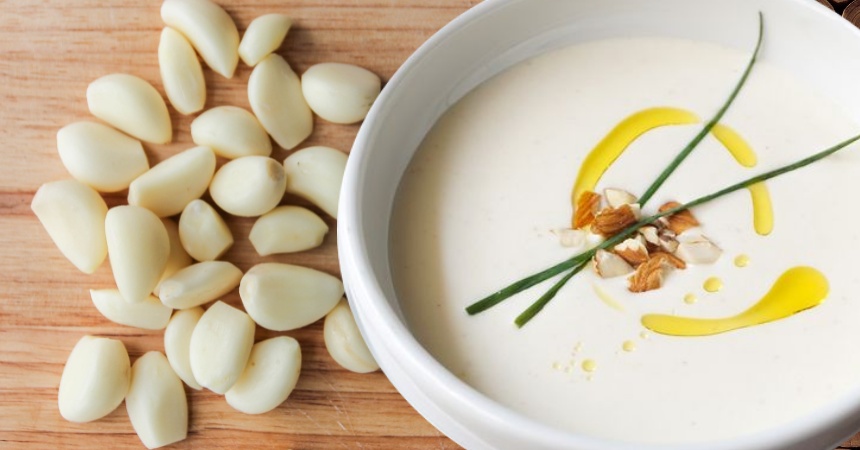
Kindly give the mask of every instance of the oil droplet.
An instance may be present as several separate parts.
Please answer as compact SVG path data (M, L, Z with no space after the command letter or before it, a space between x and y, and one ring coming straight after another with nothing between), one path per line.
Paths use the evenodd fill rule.
M712 135L725 147L739 164L748 168L757 165L757 158L755 153L745 140L733 129L727 125L717 124L711 130Z
M577 342L574 347L573 349L573 353L575 354L581 352L582 348L583 350L583 346L582 342Z
M747 187L748 191L750 192L753 210L753 216L754 228L757 234L764 236L770 234L773 228L774 217L773 216L772 204L769 192L764 182L758 182Z
M696 303L698 299L695 294L691 293L687 293L684 297L683 299L686 304L692 304Z
M678 317L660 314L649 314L642 317L641 322L647 328L658 333L676 336L703 336L716 334L782 319L818 305L824 301L829 291L829 284L823 274L814 268L801 266L792 268L783 273L774 283L770 290L756 303L744 312L731 317L720 319L705 319Z
M750 258L747 254L742 254L737 256L734 260L734 265L741 268L748 266L750 262Z
M713 293L720 291L723 287L723 284L720 278L716 277L711 277L706 279L703 285L704 290L708 292Z
M558 361L552 363L552 369L555 370L559 370L561 369L561 365Z
M632 341L629 340L622 343L622 349L626 352L632 352L636 350L636 343Z
M641 339L643 339L644 340L649 338L650 336L650 335L647 330L642 330L639 335Z
M583 361L581 366L584 371L588 373L592 373L596 370L597 366L597 362L591 359L587 359Z
M599 285L593 282L592 286L594 291L600 300L607 305L612 308L619 311L625 311L624 307Z

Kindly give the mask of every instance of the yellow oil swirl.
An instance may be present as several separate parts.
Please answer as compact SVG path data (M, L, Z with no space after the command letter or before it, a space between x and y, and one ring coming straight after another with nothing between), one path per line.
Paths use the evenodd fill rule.
M616 300L598 284L592 284L593 290L600 300L608 306L618 311L625 312L625 307Z
M594 148L587 156L581 166L573 188L571 200L574 206L581 193L593 189L604 173L635 139L655 128L672 125L696 124L701 120L693 113L679 108L663 107L656 107L643 110L628 116L612 129Z
M757 234L764 236L770 234L773 228L774 220L773 215L772 204L769 192L764 182L760 182L750 185L747 189L750 191L753 208L753 216L754 228Z
M575 210L578 197L585 191L593 190L605 172L629 146L635 140L645 133L653 129L665 126L694 124L700 121L695 114L685 109L669 107L655 107L636 112L623 120L610 131L587 155L580 168L571 193L571 202ZM757 162L756 154L745 140L735 130L724 124L716 124L710 132L742 167L753 167ZM768 235L773 229L773 216L771 200L767 189L764 183L758 183L748 188L751 195L755 232L761 235Z
M757 163L757 158L755 153L745 140L733 129L728 126L721 124L717 124L712 128L711 133L729 152L741 166L749 168L754 167Z
M774 321L785 318L818 305L826 299L829 291L828 281L822 273L811 267L800 266L789 269L778 278L768 292L755 304L744 312L731 317L719 319L706 319L682 317L659 314L648 314L641 318L642 325L656 333L675 336L704 336L717 334Z

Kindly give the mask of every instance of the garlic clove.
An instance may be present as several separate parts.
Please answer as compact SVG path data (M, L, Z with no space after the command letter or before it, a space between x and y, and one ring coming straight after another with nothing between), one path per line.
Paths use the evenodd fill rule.
M250 76L248 83L248 94L251 108L265 129L280 146L288 150L294 148L308 137L313 129L313 115L303 96L300 79L280 55L270 54L257 64Z
M191 45L182 34L170 27L162 29L158 50L158 58L161 77L168 99L177 111L184 115L192 114L203 109L206 98L206 87L201 65Z
M241 376L245 368L252 349L255 329L254 321L244 312L219 300L205 311L192 332L190 343L190 364L194 377L200 385L218 394L223 394L229 390Z
M273 159L262 156L247 156L232 160L221 167L212 179L209 189L210 194L214 202L222 209L230 214L243 217L251 217L263 215L276 207L284 195L287 183L287 178L284 168Z
M327 315L324 324L324 337L326 348L333 359L340 365L348 370L358 373L369 373L379 369L378 365L366 344L358 328L350 308L346 300L342 299Z
M262 263L253 267L242 277L239 293L246 311L262 327L277 331L285 331L299 328L312 323L325 316L337 303L344 293L342 281L329 274L304 267L278 263Z
M170 251L169 237L163 223L149 210L136 206L116 206L107 212L104 226L110 263L117 286L124 299L131 302L141 302L146 300L157 285L166 265Z
M212 70L226 78L232 78L238 63L239 34L235 23L225 10L210 0L166 0L162 3L161 12L162 21L185 36Z
M193 331L204 311L201 307L175 311L170 319L164 332L164 347L166 356L175 373L192 389L199 390L203 388L194 377L190 364L190 342Z
M44 184L36 192L31 203L31 208L59 250L74 266L84 273L91 274L102 264L107 255L107 243L105 233L105 220L108 208L101 196L93 189L76 180L61 180Z
M238 53L243 62L248 65L253 67L265 57L279 48L284 40L292 24L292 20L288 16L281 14L267 14L255 18L248 26L242 38L238 48Z
M225 222L213 207L201 199L194 199L184 209L179 220L179 234L182 246L190 256L199 261L212 261L224 254L234 243L232 234Z
M329 229L325 222L314 213L307 209L297 206L280 206L260 217L254 224L249 235L249 239L259 255L264 256L277 253L285 253L298 252L314 248L322 244L324 238Z
M150 351L137 359L131 369L131 381L125 401L129 419L135 431L142 442L149 449L158 448L186 439L188 429L188 404L182 383L169 364L167 359L160 351Z
M216 159L213 151L207 147L199 146L186 150L171 157L156 165L133 181L129 187L128 200L130 205L141 206L152 211L160 217L166 217L181 213L188 203L195 199L200 198L206 191L215 171Z
M180 270L162 282L159 291L161 302L172 308L179 309L187 309L202 305L222 297L238 286L242 276L242 271L230 262L222 261L207 261L194 264Z
M140 142L108 126L96 122L82 121L67 125L57 132L57 147L62 163L75 179L102 192L116 192L126 189L133 180L149 169L149 163Z
M58 399L59 410L64 419L73 422L87 422L101 418L113 411L124 399L129 389L130 373L130 361L126 348L120 340L85 335L77 342L66 361L59 384Z
M287 176L287 192L298 195L307 199L331 216L337 219L339 196L347 160L347 155L341 151L328 147L316 146L302 149L288 156L284 161L284 165Z
M88 86L86 94L89 111L96 117L106 122L121 131L146 142L157 144L169 143L172 139L172 126L166 104L156 89L146 81L133 75L116 73L104 76L94 81Z
M205 111L191 122L191 133L193 142L198 145L211 147L218 156L230 159L246 156L269 156L272 151L272 144L269 136L255 116L245 109L233 106L219 106Z
M91 298L97 310L106 318L116 323L137 328L152 330L160 330L165 328L173 311L170 307L166 306L157 298L151 295L141 302L130 302L125 300L117 289L102 289L100 290L90 290Z
M295 339L287 336L279 336L256 343L253 347L247 364L241 376L225 395L225 399L230 406L237 410L247 414L260 414L273 410L287 399L297 383L300 373L302 359L300 345Z

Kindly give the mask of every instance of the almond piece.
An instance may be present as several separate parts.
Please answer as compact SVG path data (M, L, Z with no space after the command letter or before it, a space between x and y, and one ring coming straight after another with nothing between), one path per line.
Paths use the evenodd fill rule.
M703 236L694 237L696 238L679 243L675 255L688 263L695 264L709 264L714 262L721 256L722 250L707 238Z
M636 266L648 260L649 257L649 253L643 239L640 237L635 238L629 238L614 247L613 249L615 253L631 265Z
M619 207L624 204L633 204L637 202L637 198L632 194L624 190L613 188L608 188L604 190L603 194L609 206L615 208Z
M581 194L577 200L572 222L572 229L582 229L592 224L599 209L601 200L601 196L591 191L586 191Z
M667 221L666 227L677 235L678 235L691 228L698 226L700 224L693 214L688 210L682 210L665 217ZM658 211L662 212L682 205L678 202L670 201L661 206Z
M662 287L667 267L662 257L652 257L645 262L639 265L636 270L628 279L628 290L632 292L643 292L658 289Z
M651 254L651 258L655 258L662 259L664 263L665 263L677 269L685 270L687 266L686 262L673 254L665 252L658 251Z
M633 205L625 204L617 208L607 207L597 213L591 226L592 232L602 235L607 238L613 236L621 231L637 222L638 209L638 205Z
M678 246L678 242L676 238L676 234L668 229L658 229L658 235L659 247L664 251L668 253L674 253Z
M627 274L635 270L623 258L613 253L603 250L598 250L593 259L595 270L600 277L605 278L611 278Z

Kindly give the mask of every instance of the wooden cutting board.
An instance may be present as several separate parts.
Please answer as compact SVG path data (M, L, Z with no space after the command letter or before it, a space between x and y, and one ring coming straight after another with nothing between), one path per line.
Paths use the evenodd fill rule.
M69 177L56 154L55 135L60 126L89 118L84 95L88 82L111 72L126 72L143 77L162 91L156 57L160 29L159 0L0 0L0 202L0 381L0 448L142 448L122 406L105 418L85 425L63 421L56 407L57 387L64 362L75 342L86 333L116 337L124 341L133 359L150 350L163 351L162 333L139 330L114 324L103 318L90 303L88 289L114 287L108 263L92 275L83 275L61 256L28 208L34 193L41 183ZM293 332L279 333L258 329L257 340L285 333L301 341L304 363L298 385L286 403L268 414L248 416L231 409L220 395L189 390L190 437L173 448L287 448L310 449L361 448L383 449L458 448L422 418L399 395L382 373L356 374L343 370L329 357L323 343L321 322ZM273 12L289 14L296 22L280 52L299 74L314 63L333 61L359 64L388 79L406 58L436 30L480 0L257 0L251 1L219 0L243 30L255 16ZM332 231L321 248L298 254L259 258L247 240L252 219L229 218L228 222L237 242L225 257L245 271L260 261L280 261L304 265L339 275L333 219L327 218ZM208 89L207 108L219 105L249 106L245 90L250 69L240 63L236 76L229 81L206 69ZM181 116L171 109L175 139L170 145L145 145L151 165L191 146L189 127L192 117ZM316 119L314 134L304 145L327 145L348 151L359 127L333 125ZM126 203L124 192L106 197L110 206ZM236 291L224 298L233 305L241 304ZM279 149L272 155L281 161L289 152ZM308 205L289 196L284 203Z

